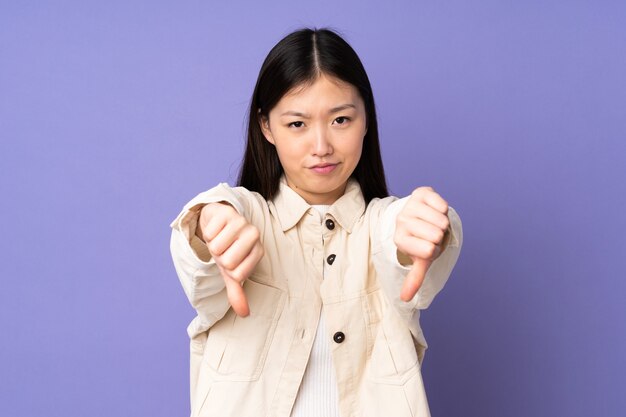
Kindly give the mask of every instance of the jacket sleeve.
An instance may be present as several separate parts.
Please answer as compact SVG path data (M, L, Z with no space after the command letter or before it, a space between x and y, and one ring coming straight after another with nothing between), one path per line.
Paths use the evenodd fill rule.
M197 315L188 326L187 331L191 339L208 329L226 314L230 306L227 297L224 282L217 265L211 256L205 243L195 235L200 210L206 204L216 202L226 202L230 204L244 217L249 218L249 203L240 187L232 188L227 183L221 183L215 187L199 194L186 204L170 225L171 229L170 249L175 269L184 291L191 305L196 310Z
M381 278L381 283L391 303L405 320L411 320L416 312L427 308L446 283L459 257L463 239L463 235L461 219L454 208L450 206L448 210L449 227L445 237L440 256L432 263L427 272L422 285L411 301L405 302L400 299L400 292L405 278L411 268L410 259L399 259L397 247L393 241L396 225L396 218L406 203L409 197L407 197L393 201L382 211L377 227L378 249L374 251L374 261Z

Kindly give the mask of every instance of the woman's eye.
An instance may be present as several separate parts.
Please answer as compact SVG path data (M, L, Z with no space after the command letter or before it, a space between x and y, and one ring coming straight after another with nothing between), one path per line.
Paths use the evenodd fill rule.
M299 121L295 121L297 122L293 122L289 123L288 127L294 126L293 127L299 128L303 126L303 122Z
M342 116L335 119L335 121L340 125L346 124L350 119L348 117Z

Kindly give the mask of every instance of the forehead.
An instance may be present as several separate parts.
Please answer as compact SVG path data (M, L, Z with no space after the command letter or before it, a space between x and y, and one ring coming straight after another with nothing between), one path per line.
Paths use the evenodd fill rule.
M358 106L362 101L357 89L353 85L331 76L322 74L312 82L302 84L293 88L284 95L278 103L276 107L301 106L333 106L339 104L352 103ZM342 100L342 103L337 102Z

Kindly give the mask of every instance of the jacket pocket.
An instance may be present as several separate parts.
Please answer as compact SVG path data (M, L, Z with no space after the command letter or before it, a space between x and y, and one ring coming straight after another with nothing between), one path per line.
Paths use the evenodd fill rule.
M420 367L417 354L412 336L407 326L401 321L399 317L391 316L387 314L380 323L373 346L370 364L370 379L375 382L389 384L402 385L418 371Z
M213 380L250 381L258 379L262 371L284 303L284 293L281 289L256 281L253 276L244 283L245 292L250 308L250 314L246 317L238 317L231 308L224 317L209 330L205 355L208 367L213 373Z

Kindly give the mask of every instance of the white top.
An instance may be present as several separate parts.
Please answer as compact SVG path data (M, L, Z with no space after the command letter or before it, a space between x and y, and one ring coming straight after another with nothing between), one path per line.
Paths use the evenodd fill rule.
M322 305L319 323L309 359L292 411L291 417L339 417L337 383L332 362L330 342L326 336L323 309ZM321 222L330 205L312 205L319 212ZM324 277L326 268L324 263Z

